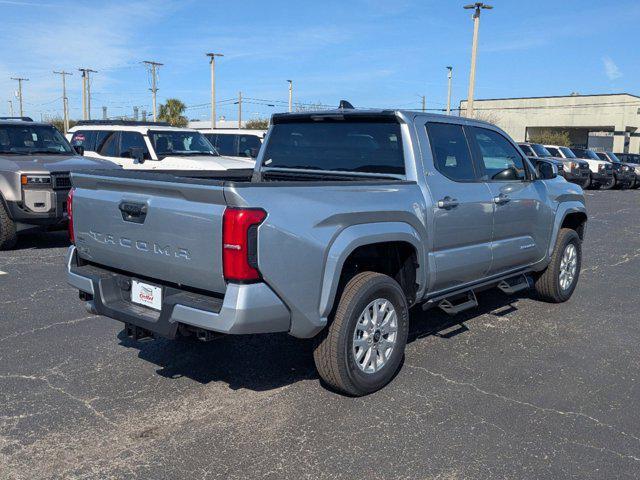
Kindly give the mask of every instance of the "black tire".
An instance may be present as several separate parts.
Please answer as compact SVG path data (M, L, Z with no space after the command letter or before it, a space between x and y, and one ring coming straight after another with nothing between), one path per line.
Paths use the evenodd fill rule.
M576 231L568 228L562 228L559 233L553 253L549 264L544 271L539 274L535 281L535 289L541 300L553 303L561 303L567 301L572 295L578 282L581 268L581 241ZM562 288L560 281L561 265L563 256L569 244L575 245L577 263L574 277L570 285Z
M1 198L0 200L0 250L7 250L13 248L15 245L17 240L17 236L15 224L9 216Z
M614 189L617 185L618 184L617 180L614 175L609 183L605 184L601 184L601 188L604 190L609 190Z
M403 360L409 327L409 311L406 297L399 284L389 276L374 272L364 272L356 275L347 283L341 295L335 312L328 326L314 340L314 358L317 369L321 377L329 386L338 391L353 396L362 396L375 392L389 383L395 376ZM396 341L386 363L377 371L367 374L358 365L354 351L354 333L360 317L367 307L378 298L390 301L396 312L397 322ZM369 363L359 362L366 368Z
M591 176L589 175L586 179L581 186L583 189L584 190L588 189L592 184Z

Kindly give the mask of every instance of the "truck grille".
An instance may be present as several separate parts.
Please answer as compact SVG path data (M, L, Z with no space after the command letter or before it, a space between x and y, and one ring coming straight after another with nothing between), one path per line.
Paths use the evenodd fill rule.
M70 174L65 172L66 173L52 173L52 181L53 189L71 189L71 183Z
M612 170L612 165L610 164L606 164L605 167L605 171L610 172L612 172L613 168Z

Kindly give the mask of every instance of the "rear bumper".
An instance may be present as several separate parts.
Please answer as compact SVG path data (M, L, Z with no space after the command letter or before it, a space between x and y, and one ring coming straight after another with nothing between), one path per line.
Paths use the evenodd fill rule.
M75 246L70 246L67 255L67 279L69 284L88 295L91 309L97 313L150 331L165 338L175 338L180 324L187 325L209 331L230 334L248 334L282 332L290 331L290 313L284 304L266 284L260 283L242 285L229 283L224 298L189 291L165 284L161 281L147 280L153 284L162 286L163 291L162 310L158 311L135 304L130 301L130 282L135 276L92 265L79 265Z

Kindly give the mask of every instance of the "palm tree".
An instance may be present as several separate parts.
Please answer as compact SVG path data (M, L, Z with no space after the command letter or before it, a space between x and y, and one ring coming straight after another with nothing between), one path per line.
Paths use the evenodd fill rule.
M159 110L158 120L168 122L171 126L183 127L187 126L188 120L183 114L186 109L186 105L181 101L172 97L171 99L167 99L165 104L160 105Z

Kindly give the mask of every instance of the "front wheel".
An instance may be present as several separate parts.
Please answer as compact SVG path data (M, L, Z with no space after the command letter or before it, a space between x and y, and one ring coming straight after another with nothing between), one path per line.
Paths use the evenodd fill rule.
M557 241L549 264L544 271L539 274L535 281L535 289L542 300L553 303L561 303L567 301L572 296L577 284L581 267L581 241L576 231L571 229L563 228L559 232Z
M379 390L391 381L400 367L403 357L408 334L409 316L407 300L399 284L389 276L374 272L364 272L356 275L346 284L339 301L336 311L327 328L316 337L314 348L314 358L317 369L322 379L333 388L340 392L355 396L363 396Z
M591 176L589 175L583 182L581 186L584 190L588 189L592 184Z
M10 249L14 247L17 241L17 236L15 224L10 217L1 199L0 200L0 251Z
M609 182L601 185L601 188L605 190L610 190L616 187L618 183L616 178L614 175Z

